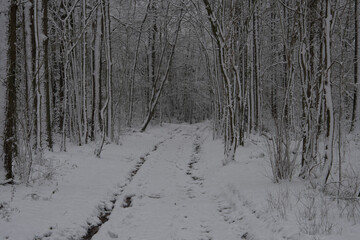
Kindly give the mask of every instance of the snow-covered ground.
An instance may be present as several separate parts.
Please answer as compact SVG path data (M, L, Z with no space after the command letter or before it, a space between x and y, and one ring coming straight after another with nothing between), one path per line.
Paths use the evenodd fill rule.
M33 239L37 236L52 236L48 239L68 239L73 236L75 240L85 234L89 223L94 222L103 203L107 203L127 179L131 170L143 154L151 151L157 143L170 137L177 125L162 129L157 128L145 133L133 133L122 140L120 145L105 145L101 159L94 157L92 146L75 147L71 148L65 153L60 152L46 153L47 160L42 164L48 167L41 168L41 172L36 175L42 176L29 186L17 185L12 188L8 186L0 186L0 235L0 239L10 239L14 240Z
M0 186L0 239L20 240L25 239L82 239L86 234L89 227L99 223L98 215L105 210L112 211L107 220L91 239L95 240L118 239L131 240L204 239L222 240L243 239L265 240L292 239L341 239L352 240L359 239L360 227L355 216L351 216L351 205L346 206L309 188L305 182L296 179L290 183L274 184L271 180L265 145L261 138L254 136L238 149L235 162L222 167L223 147L221 140L212 140L211 131L207 123L193 125L184 125L168 124L161 127L152 128L145 133L132 132L125 135L121 141L121 145L106 144L101 160L93 157L93 146L73 147L66 153L55 152L46 154L45 166L37 179L29 185ZM354 213L360 214L354 201Z

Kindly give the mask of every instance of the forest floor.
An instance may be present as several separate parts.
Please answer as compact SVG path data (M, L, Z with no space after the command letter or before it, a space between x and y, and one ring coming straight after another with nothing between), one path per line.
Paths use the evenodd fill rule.
M186 239L221 240L244 239L252 240L309 239L339 239L354 240L360 237L360 212L358 200L342 202L337 201L313 189L304 181L295 179L291 182L276 184L272 182L266 146L262 138L254 135L246 141L245 146L238 149L235 162L222 166L223 148L222 140L213 140L208 122L194 125L178 124L165 124L161 127L152 127L146 133L130 132L124 134L118 145L106 144L101 158L96 158L93 153L94 145L68 148L68 152L47 152L42 162L35 164L35 171L29 185L0 186L0 239L25 240L89 239L98 240L114 239L135 240L175 240Z

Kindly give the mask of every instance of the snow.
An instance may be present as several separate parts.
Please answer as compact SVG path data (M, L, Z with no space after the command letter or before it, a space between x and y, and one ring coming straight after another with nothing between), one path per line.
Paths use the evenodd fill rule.
M129 132L122 137L120 145L106 144L100 160L93 156L93 146L71 147L67 153L55 152L46 154L45 168L39 168L43 173L32 175L39 178L30 185L0 186L0 203L4 203L0 210L0 239L35 239L35 235L43 239L79 239L86 234L88 225L98 222L99 211L104 208L111 210L111 200L117 199L108 221L101 226L99 232L93 236L92 240L121 239L145 240L158 239L252 239L256 240L285 239L340 239L353 240L358 239L360 232L359 224L352 221L345 213L340 218L338 203L327 196L310 188L306 182L296 179L292 182L284 182L278 185L272 182L265 143L261 137L251 136L237 151L234 161L223 167L223 143L219 140L213 140L209 122L195 125L177 124L167 124L162 127L152 127L145 133ZM318 214L315 223L306 219L307 208ZM145 159L138 171L133 172L140 159ZM313 230L318 232L310 234L305 232Z
M69 148L67 153L56 152L45 154L52 167L47 171L43 171L43 177L28 187L22 185L16 186L14 190L8 186L0 186L0 202L10 203L7 209L0 209L0 217L3 210L10 211L10 217L0 219L0 239L10 239L14 240L27 239L33 239L37 236L51 233L51 239L67 239L71 237L78 238L86 233L87 222L93 222L98 213L98 207L101 202L108 202L112 195L127 178L130 171L143 153L151 150L156 143L168 137L170 128L165 131L156 128L154 133L134 133L124 139L121 146L115 145L105 145L101 159L94 157L92 146L75 147Z
M155 152L149 155L146 162L134 179L124 192L124 196L132 196L132 206L128 208L122 208L122 201L118 202L116 207L111 215L110 219L100 230L94 239L98 240L105 239L112 239L111 235L121 236L122 239L192 239L196 236L206 239L214 238L217 239L236 239L236 234L229 231L229 225L223 221L221 215L218 214L216 201L202 190L202 187L187 174L190 160L194 157L194 142L198 133L195 126L188 126L182 128L181 132L168 141Z

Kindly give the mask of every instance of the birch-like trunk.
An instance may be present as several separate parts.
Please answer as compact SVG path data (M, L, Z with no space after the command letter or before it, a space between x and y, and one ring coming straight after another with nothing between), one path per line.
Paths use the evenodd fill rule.
M101 88L100 83L101 74L100 70L101 66L101 54L102 32L102 16L101 9L99 6L97 10L96 26L95 30L94 49L94 56L93 63L94 67L93 78L94 83L93 104L93 130L94 140L98 140L100 133L100 111L101 107L100 104L101 100L100 99L101 95L100 88Z
M67 111L68 105L68 68L69 60L67 43L65 41L64 46L64 56L63 71L64 75L63 80L63 98L62 105L63 103L62 112L62 130L61 128L62 133L60 149L60 151L66 151L66 139L68 115L67 116L68 109Z
M331 24L333 20L333 16L331 10L331 0L326 0L326 17L324 20L324 46L323 53L324 67L322 77L322 81L325 99L326 128L325 139L325 152L321 175L320 179L320 183L323 187L327 183L331 170L333 162L334 133L334 126L335 128L334 119L334 114L332 94L331 79Z
M216 17L211 5L208 0L203 0L211 26L212 34L216 40L217 46L217 51L220 71L222 76L224 88L225 99L226 105L224 110L225 116L225 126L224 143L225 147L224 149L225 157L222 163L225 165L234 160L237 144L237 139L235 126L236 118L235 84L236 78L232 78L232 74L236 76L236 69L237 67L234 62L229 66L231 59L228 59L228 52L233 46L227 42L226 43L227 39L225 35L225 23L221 21ZM224 9L222 9L222 17L225 14Z
M112 99L111 92L111 76L112 70L111 72L112 66L111 57L110 34L110 23L109 8L109 4L108 0L103 0L101 4L102 6L102 10L103 26L105 46L106 68L107 92L107 97L105 102L101 109L100 114L101 121L102 125L102 129L101 138L94 152L97 157L100 157L102 151L106 136L112 140L113 133L112 132L112 120L111 103ZM107 120L105 117L105 111L107 111Z
M106 129L107 127L106 133L110 140L114 139L113 138L113 134L112 129L113 126L112 121L112 59L111 54L110 27L111 22L110 24L109 0L103 0L102 6L103 10L104 28L105 51L106 61L106 68L107 90L107 104L106 102L107 110L107 122Z
M86 16L86 0L83 0L82 3L83 24L84 34L83 32L82 41L82 88L83 102L82 100L83 118L83 128L82 142L86 144L87 143L88 135L88 130L87 109L87 91L86 86L87 88L86 79Z
M259 18L256 10L255 9L252 19L253 17L253 65L254 73L253 71L254 83L254 91L255 96L254 100L255 110L255 131L261 131L262 126L261 128L262 123L261 116L262 115L261 110L261 96L260 69L260 61L259 56L260 56L259 52L260 52L258 37L259 39L258 32L259 27L258 24L258 18Z
M301 124L302 130L302 146L301 169L299 176L303 178L308 178L310 169L316 163L313 154L315 145L314 143L316 134L314 134L314 127L312 112L313 103L314 99L312 87L312 80L314 76L311 69L312 62L314 59L311 43L312 42L311 35L311 31L315 31L312 28L314 21L311 11L316 11L309 6L308 6L306 2L299 3L300 14L298 20L299 24L299 30L300 44L298 54L298 62L300 71L302 104L302 120Z
M39 13L40 11L39 0L34 0L34 20L33 18L34 23L35 45L35 61L34 65L35 69L36 96L36 124L37 122L36 129L36 151L37 157L41 157L42 147L42 141L41 137L42 129L42 106L41 108L42 101L42 97L41 90L42 84L41 77L43 74L44 68L43 70L41 59L41 55L42 43L40 38L41 24Z

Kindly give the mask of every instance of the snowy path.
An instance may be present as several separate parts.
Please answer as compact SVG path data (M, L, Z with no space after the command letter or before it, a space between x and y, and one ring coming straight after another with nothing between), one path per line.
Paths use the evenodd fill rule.
M100 230L92 239L97 240L114 239L157 239L240 239L239 235L228 230L230 226L219 213L216 200L203 191L201 180L192 174L192 170L195 166L198 152L201 151L201 134L204 129L199 129L194 126L187 126L182 128L182 132L166 142L155 151L148 156L146 161L132 181L124 190L123 197L126 201L118 201L110 217L109 221L102 226Z
M334 230L329 234L308 235L299 229L313 222L299 222L299 214L305 211L302 202L307 201L307 187L300 181L275 185L267 175L267 158L263 141L255 136L239 148L234 163L222 166L223 146L221 139L213 140L207 122L195 125L177 124L165 124L161 127L154 127L143 133L129 132L124 135L119 145L111 144L105 145L101 160L93 156L93 145L69 148L68 152L47 153L41 168L36 173L41 177L28 185L0 186L0 240L108 240L112 239L129 240L231 240L239 239L252 240L311 240L315 239L324 240L357 240L360 233L360 228L331 213L326 223L333 224ZM270 208L275 204L283 204L278 209L286 211L285 217L281 218L276 208ZM336 209L336 203L328 200L326 203ZM273 205L269 205L269 193L273 196Z
M16 185L13 189L10 185L0 186L0 239L17 240L55 240L79 239L86 234L88 227L99 223L98 215L105 209L110 209L115 196L121 191L121 186L128 182L139 161L144 156L176 133L179 126L175 125L167 125L162 128L154 127L146 133L133 132L125 136L120 145L113 144L105 145L101 159L96 158L93 153L93 145L78 147L69 146L68 152L48 152L44 160L43 167L35 172L39 177L28 186L22 185Z

